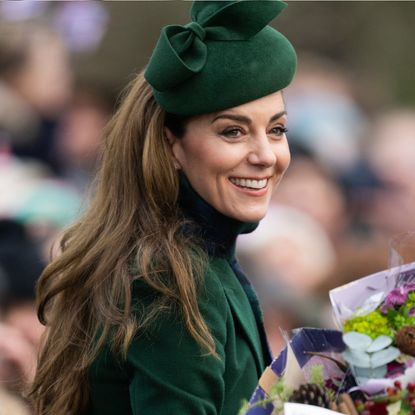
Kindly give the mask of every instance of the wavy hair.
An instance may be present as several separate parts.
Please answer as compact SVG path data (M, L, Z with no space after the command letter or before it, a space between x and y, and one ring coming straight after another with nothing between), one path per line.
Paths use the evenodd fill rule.
M164 135L164 126L179 121L174 117L166 121L166 114L155 101L151 89L141 72L129 87L119 108L106 128L101 167L96 177L95 192L90 207L83 217L65 233L61 241L61 253L44 271L40 278L37 289L39 319L47 328L42 344L35 378L30 395L38 415L79 414L84 412L88 404L88 369L104 345L109 343L113 352L125 358L130 344L137 332L144 329L164 310L172 306L178 307L188 332L209 353L215 354L214 341L198 308L197 291L207 259L193 241L180 231L183 224L177 206L179 183L172 159L170 147ZM132 283L137 276L132 277L131 266L134 262L140 278L159 294L145 314L138 316L133 313ZM172 130L183 130L177 125L171 125Z

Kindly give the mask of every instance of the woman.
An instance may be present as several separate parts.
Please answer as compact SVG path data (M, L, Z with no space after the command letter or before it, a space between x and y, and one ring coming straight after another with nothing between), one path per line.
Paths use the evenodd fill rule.
M164 28L145 72L137 77L118 111L108 126L102 167L98 176L96 196L88 212L63 238L61 256L48 266L39 283L39 316L49 327L40 358L32 395L39 414L216 414L231 415L237 412L242 399L250 396L262 371L270 359L255 294L240 270L234 256L236 235L253 229L265 214L272 192L288 165L290 157L285 134L286 115L281 90L291 82L296 66L295 52L286 38L266 24L286 6L281 1L272 0L261 2L194 2L192 9L192 22L184 26L168 26Z

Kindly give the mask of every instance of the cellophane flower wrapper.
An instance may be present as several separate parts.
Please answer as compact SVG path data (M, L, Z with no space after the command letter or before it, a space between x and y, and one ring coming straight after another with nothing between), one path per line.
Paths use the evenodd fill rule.
M390 292L396 288L399 288L408 283L415 283L415 262L409 264L401 265L362 278L342 286L334 289L329 292L330 299L333 309L335 320L341 330L346 320L354 316L361 316L366 315L380 306Z
M415 282L415 232L407 232L393 238L390 243L390 250L389 269L378 272L356 280L352 282L334 289L329 292L329 296L333 309L335 321L341 331L345 322L353 316L366 315L382 304L386 298L393 290Z
M270 402L264 405L255 405L257 403L268 399L272 387L280 378L284 378L284 384L289 388L294 389L304 383L309 381L311 367L318 365L323 366L324 379L331 380L336 378L340 379L344 377L344 373L338 368L334 362L328 359L323 358L318 354L322 354L337 359L341 359L340 354L344 349L344 344L342 340L342 333L338 330L310 328L301 328L285 333L287 345L281 353L273 360L271 364L263 373L256 389L249 402L250 410L249 408L245 415L272 415L275 409L274 402Z

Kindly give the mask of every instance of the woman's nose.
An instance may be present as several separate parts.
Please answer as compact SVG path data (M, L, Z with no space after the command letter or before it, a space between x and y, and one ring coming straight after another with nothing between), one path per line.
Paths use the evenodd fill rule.
M266 167L270 167L276 164L277 158L276 150L272 143L267 135L265 135L260 137L256 137L253 141L252 146L248 155L248 159L249 163Z

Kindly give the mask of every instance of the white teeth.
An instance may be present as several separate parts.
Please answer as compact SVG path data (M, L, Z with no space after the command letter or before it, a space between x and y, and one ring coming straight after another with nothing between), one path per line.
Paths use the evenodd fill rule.
M248 179L230 178L230 181L236 185L241 187L245 187L255 189L261 189L265 187L266 187L268 179L264 179L258 180Z

